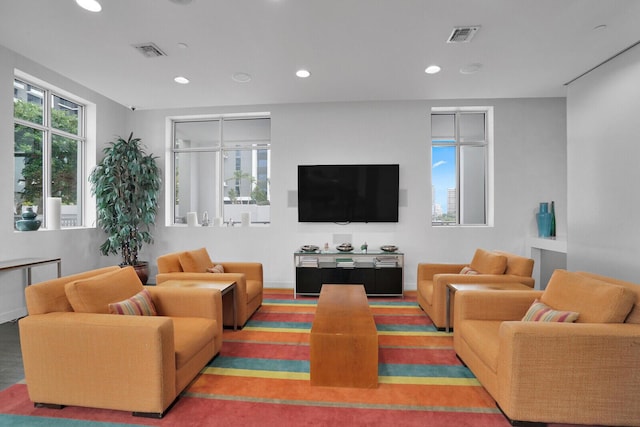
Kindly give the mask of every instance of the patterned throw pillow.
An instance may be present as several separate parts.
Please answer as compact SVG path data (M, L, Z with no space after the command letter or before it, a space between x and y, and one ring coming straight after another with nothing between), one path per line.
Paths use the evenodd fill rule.
M149 290L145 289L127 300L109 304L109 312L113 314L147 316L154 316L158 314L152 300Z
M211 267L207 268L207 271L211 273L224 273L224 267L220 264L218 264L213 267Z
M461 270L459 274L468 275L475 275L479 274L478 272L470 267L466 266Z
M576 321L580 313L569 311L560 311L551 309L550 307L536 299L526 313L522 320L523 321L559 322L571 323Z

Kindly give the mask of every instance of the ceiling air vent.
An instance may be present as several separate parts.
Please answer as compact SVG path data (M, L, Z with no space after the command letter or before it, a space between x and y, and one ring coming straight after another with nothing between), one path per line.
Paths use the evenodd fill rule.
M143 55L148 58L163 56L167 55L162 51L153 43L149 42L150 43L145 43L132 46Z
M454 27L452 32L447 41L447 43L469 43L481 26L468 26L466 27Z

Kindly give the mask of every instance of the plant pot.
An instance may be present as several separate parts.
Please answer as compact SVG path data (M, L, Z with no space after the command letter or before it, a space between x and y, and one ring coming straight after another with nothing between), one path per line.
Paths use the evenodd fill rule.
M133 265L133 267L143 285L146 285L148 280L149 274L148 262L140 261L137 263L139 264ZM125 264L120 264L120 267L126 267L129 265Z

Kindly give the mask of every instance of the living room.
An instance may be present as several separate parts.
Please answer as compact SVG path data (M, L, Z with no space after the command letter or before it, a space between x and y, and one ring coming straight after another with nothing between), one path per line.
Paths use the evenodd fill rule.
M527 240L537 234L535 216L540 202L556 201L558 239L567 241L566 268L571 271L588 271L640 283L637 259L640 226L632 215L640 209L640 195L627 189L640 179L636 160L639 154L637 112L640 108L640 45L640 29L631 24L640 13L638 2L616 0L605 6L587 0L556 7L544 1L544 7L557 11L556 28L566 21L580 24L586 34L577 50L584 52L604 44L612 47L571 74L557 76L550 96L528 95L524 88L517 96L503 96L499 86L490 86L486 80L467 81L448 95L431 96L427 90L405 96L379 90L370 98L352 91L357 82L348 82L325 97L308 87L322 77L322 66L314 69L309 80L291 80L294 91L309 94L308 100L275 96L267 102L248 102L251 84L233 86L238 101L212 97L195 105L171 105L171 99L162 99L159 108L146 108L144 103L115 101L112 95L78 82L46 63L49 56L41 51L41 62L12 47L26 37L31 45L42 38L0 31L0 80L5 82L0 112L2 141L13 141L13 83L17 70L87 101L95 107L94 146L86 153L96 163L108 141L132 132L157 156L166 186L169 145L168 118L229 114L268 112L271 119L271 222L266 225L197 228L174 224L165 203L171 192L162 187L158 221L153 229L155 243L145 246L141 257L150 262L152 284L158 255L205 246L215 260L260 262L264 267L265 288L294 288L293 252L305 244L337 246L345 235L356 247L367 241L370 248L393 243L405 254L404 289L415 291L417 263L468 261L477 248L498 249L528 256ZM493 107L494 124L492 226L440 227L431 225L430 113L433 107L473 107ZM399 222L387 224L314 224L298 222L295 199L298 164L391 163L400 164ZM25 232L14 231L13 143L5 143L0 156L2 183L0 197L5 215L1 234L0 259L35 257L61 257L63 275L119 263L119 257L99 255L104 233L90 221L83 227ZM19 271L1 274L0 323L26 315L23 275ZM37 14L71 13L91 22L76 22L81 27L95 25L96 17L73 11L75 3L61 7L64 11L53 11L42 2L23 2L27 6L1 5L3 23L24 10ZM482 31L491 27L478 16L454 14L455 6L447 6L446 33L455 25L482 24L476 42L481 41ZM46 280L54 274L54 266L33 270L33 281ZM136 39L114 39L114 43L133 44L161 36L135 33ZM127 79L129 63L113 68L114 78ZM168 81L178 71L153 66ZM82 54L82 61L95 61L92 47ZM535 64L534 73L548 73L549 64ZM405 76L392 74L387 85L392 87ZM484 97L463 94L473 94L474 86L484 86ZM509 12L525 22L524 13L508 7ZM422 85L436 85L426 76L421 69ZM603 33L593 34L593 27L608 24ZM197 0L191 6L172 6L175 13L184 13L177 7L200 7ZM148 104L158 102L156 93L150 93ZM492 71L487 66L471 79ZM504 1L492 2L495 7L507 7ZM466 51L464 60L474 56L481 54ZM287 2L273 2L269 5L284 7ZM538 50L552 47L540 43ZM445 6L429 3L436 10ZM172 36L171 43L184 41ZM527 80L518 74L510 78ZM381 52L379 62L387 62Z

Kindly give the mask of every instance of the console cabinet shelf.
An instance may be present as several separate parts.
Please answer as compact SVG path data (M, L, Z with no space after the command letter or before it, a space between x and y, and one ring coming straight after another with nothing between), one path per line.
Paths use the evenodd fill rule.
M359 253L327 252L310 253L306 252L294 252L294 261L296 276L294 295L319 295L323 284L363 284L368 296L403 296L403 275L404 255L400 253L377 252Z

